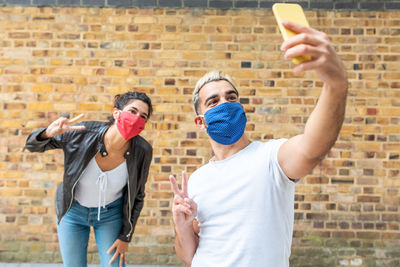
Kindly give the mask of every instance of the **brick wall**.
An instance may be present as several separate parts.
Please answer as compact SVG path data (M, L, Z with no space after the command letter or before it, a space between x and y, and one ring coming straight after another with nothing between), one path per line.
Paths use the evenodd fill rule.
M267 0L0 0L0 6L52 6L85 7L101 7L124 8L136 7L143 8L181 8L185 7L190 8L214 8L221 9L244 8L248 9L261 8L271 8L275 2L294 2L299 3L304 9L325 9L330 10L334 9L341 10L361 10L365 11L390 10L396 10L400 9L400 0L303 0L297 1L285 0L281 1Z
M206 135L194 127L191 93L195 83L206 71L220 68L233 76L240 88L241 100L248 114L247 132L252 140L288 137L301 133L320 92L321 84L312 72L299 77L293 76L289 63L283 60L279 47L282 41L270 10L241 9L237 10L193 9L129 9L7 6L0 9L0 261L59 262L54 201L55 188L62 178L63 156L60 150L39 154L22 151L25 139L31 131L48 124L62 114L85 113L85 119L104 120L111 112L113 95L128 90L148 92L155 105L155 112L143 134L154 146L154 157L148 184L146 200L130 249L129 263L144 264L178 264L173 247L173 230L171 216L171 193L168 177L169 173L178 174L183 170L191 172L209 160L211 154ZM399 176L400 160L400 64L400 12L306 11L311 25L329 34L348 70L350 82L346 119L336 145L322 163L296 186L295 225L292 253L292 266L398 266L400 259L400 180ZM95 243L91 240L89 260L97 263Z

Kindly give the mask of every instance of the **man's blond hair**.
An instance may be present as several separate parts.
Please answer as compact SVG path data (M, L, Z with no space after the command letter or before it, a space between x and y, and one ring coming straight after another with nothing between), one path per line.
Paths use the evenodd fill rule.
M196 114L200 114L198 112L198 107L200 102L200 98L199 93L202 87L208 83L210 82L224 80L230 83L234 90L236 91L237 95L239 95L239 94L236 88L235 84L230 76L221 71L216 70L207 73L201 78L197 82L192 95L192 99L194 107Z

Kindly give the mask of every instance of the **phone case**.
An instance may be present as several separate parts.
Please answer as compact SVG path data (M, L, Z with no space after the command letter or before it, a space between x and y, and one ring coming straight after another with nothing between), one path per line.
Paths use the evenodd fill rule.
M299 4L295 4L275 3L272 8L275 17L284 40L285 40L296 35L296 33L287 29L282 25L281 21L284 20L290 21L301 25L309 27L309 25L302 8ZM298 57L291 59L295 64L299 64L311 60L311 56L306 55Z

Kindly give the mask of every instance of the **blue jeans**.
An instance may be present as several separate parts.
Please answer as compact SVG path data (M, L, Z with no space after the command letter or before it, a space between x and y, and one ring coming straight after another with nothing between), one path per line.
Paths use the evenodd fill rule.
M97 220L98 208L88 208L81 205L74 200L71 208L57 226L58 236L63 261L65 267L87 267L87 251L90 229L90 227L93 227L101 265L102 267L109 266L119 267L119 255L114 261L112 265L107 264L115 253L115 249L108 255L107 251L116 240L120 232L122 224L122 198L121 198L101 208L100 217L100 221Z

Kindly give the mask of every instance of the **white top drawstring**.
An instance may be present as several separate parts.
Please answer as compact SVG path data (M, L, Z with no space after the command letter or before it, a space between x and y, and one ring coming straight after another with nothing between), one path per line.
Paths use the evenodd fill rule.
M98 213L97 220L100 221L101 206L104 208L105 208L106 199L107 181L107 174L103 172L101 172L98 177L96 183L97 184L99 188L98 205ZM103 201L102 206L101 204L101 200L103 194Z

